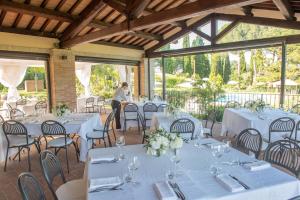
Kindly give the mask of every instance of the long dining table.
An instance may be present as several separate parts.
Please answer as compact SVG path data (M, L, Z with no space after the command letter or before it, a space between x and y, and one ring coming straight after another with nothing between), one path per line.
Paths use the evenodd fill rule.
M300 115L293 113L291 113L277 109L265 109L265 111L259 114L255 112L250 111L249 109L243 108L235 109L237 108L227 108L224 112L222 123L222 127L221 134L222 135L228 134L230 136L234 136L239 134L243 130L247 128L253 128L257 129L265 140L268 140L269 134L269 127L272 122L277 119L283 117L288 117L293 119L297 123L300 119ZM286 133L276 134L271 137L277 137L278 140L283 138L283 137L287 136Z
M86 136L87 133L102 126L102 123L99 114L91 113L74 113L61 117L56 117L51 114L49 114L42 116L37 116L25 117L18 120L23 123L27 129L28 135L35 137L42 135L41 125L43 121L48 120L55 120L61 123L65 128L67 134L77 133L80 137L80 161L86 161L87 157L88 150L91 145L87 143ZM0 131L0 161L3 161L5 158L6 149L7 145L6 139L1 126ZM10 154L14 152L12 151Z
M175 180L178 185L185 196L187 200L205 200L209 199L228 200L251 200L255 199L272 200L286 200L300 194L300 181L296 178L280 170L269 165L269 167L254 171L253 172L241 165L233 165L225 164L238 160L241 162L253 162L258 160L234 149L230 148L222 157L218 158L212 156L212 150L205 145L208 143L221 143L213 139L203 139L198 142L198 147L195 146L193 142L185 143L179 153L180 158L179 169L180 173L176 176ZM129 145L122 148L126 158L118 162L111 163L93 164L89 161L86 164L84 177L87 189L91 180L101 178L105 178L118 176L122 178L128 171L127 167L130 159L134 156L137 156L140 162L140 167L137 169L135 178L140 184L126 183L121 187L121 190L117 190L94 192L86 192L88 200L108 199L121 200L154 200L159 199L153 187L155 183L167 180L166 175L172 164L169 157L165 155L158 157L147 155L143 145ZM210 166L217 162L221 168L221 173L233 176L248 186L250 188L237 192L232 192L217 181L215 176L210 173ZM89 160L93 158L110 157L114 155L118 155L118 149L114 146L113 148L91 149L89 152Z

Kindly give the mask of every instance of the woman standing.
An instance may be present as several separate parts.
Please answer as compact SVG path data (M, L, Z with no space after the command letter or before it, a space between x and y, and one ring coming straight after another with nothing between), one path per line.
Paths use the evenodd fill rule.
M128 91L128 84L127 82L123 82L121 86L122 87L117 88L113 96L112 101L112 105L111 103L112 109L116 109L115 120L116 118L116 129L121 129L120 117L121 105L121 101L127 101L126 94L127 89Z

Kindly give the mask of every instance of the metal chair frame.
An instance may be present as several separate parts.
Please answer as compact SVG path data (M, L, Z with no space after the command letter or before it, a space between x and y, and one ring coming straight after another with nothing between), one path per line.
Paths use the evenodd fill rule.
M252 128L248 128L244 130L240 132L241 133L237 136L236 143L237 148L241 150L246 153L252 152L254 153L256 158L258 159L261 151L262 145L262 138L261 133L256 129Z
M30 152L30 146L34 144L39 152L40 149L36 140L32 140L34 141L31 143L28 142L29 136L26 127L21 123L17 121L13 120L8 120L4 122L3 122L2 126L5 137L6 137L7 143L6 155L5 160L4 171L6 171L7 165L7 161L8 157L9 149L17 148L18 150L18 152L15 157L18 156L19 160L19 163L21 160L21 152L24 148L27 149L29 171L31 171ZM11 146L11 142L10 141L9 136L21 136L26 137L26 144L24 145L15 145Z
M213 137L213 129L216 122L216 112L213 111L209 113L208 114L205 124L205 128L208 128L208 122L211 122L211 125L209 129L210 129L210 134L205 135L208 136Z
M95 112L95 108L94 110L95 106L95 98L94 97L90 97L86 99L86 103L85 110L87 113L91 113Z
M92 140L92 150L94 147L94 140L103 140L105 148L106 148L106 143L105 139L107 136L110 147L111 145L112 147L111 140L109 134L110 131L113 131L114 137L116 141L116 137L113 126L114 119L115 117L116 109L114 109L108 116L105 122L103 130L94 129L94 131L98 132L102 132L102 137L99 133L99 137L89 137L88 135L86 136L87 140L87 141Z
M269 128L269 132L268 143L271 143L271 136L273 132L277 133L279 132L283 132L290 133L289 139L290 138L291 140L295 126L295 122L292 118L288 117L282 117L275 120L270 124Z
M18 177L18 186L23 200L46 200L46 197L41 185L38 181L36 177L31 173L27 172L22 172ZM33 195L35 196L32 196Z
M51 152L52 151L46 150L44 151L42 151L40 155L40 162L43 174L49 188L55 200L58 200L55 191L53 187L53 181L55 177L59 176L63 183L65 183L67 182L63 172L63 170L60 162L56 155Z
M288 110L293 113L300 114L300 104L295 104L297 105L291 106L293 107Z
M264 158L264 160L271 163L281 167L284 168L292 173L298 178L299 178L300 172L300 148L298 144L294 141L288 140L279 140L270 144L269 145L265 151Z
M36 103L35 106L35 110L36 112L40 110L45 110L45 114L47 111L47 106L48 108L47 103L46 101L40 101Z
M125 105L123 109L124 115L124 131L128 130L127 129L127 121L137 121L138 125L138 129L140 132L140 126L138 114L139 110L137 105L134 103L129 103ZM136 113L136 117L135 119L131 118L127 118L126 112L127 113Z
M171 124L170 129L170 133L180 133L178 134L187 133L191 133L191 139L193 139L195 129L195 125L193 121L187 118L181 118L176 120Z
M147 113L152 114L158 111L158 108L156 104L149 102L145 104L144 104L143 108L144 118L145 122L153 120L151 119L153 118L147 118ZM146 124L147 126L147 123Z
M61 149L65 149L65 153L67 164L67 170L69 174L69 169L68 150L68 146L72 144L73 144L76 154L77 161L79 162L79 158L77 146L73 140L71 144L67 144L67 138L73 139L68 136L71 134L67 134L66 131L65 127L60 123L56 121L52 120L47 120L42 123L41 127L44 139L45 139L46 143L46 149L53 148L54 148L54 152L56 156ZM64 145L59 147L48 147L48 141L47 136L60 136L64 137L64 141L65 141Z
M169 105L167 104L160 104L159 106L158 104L157 111L158 112L162 112L166 109L167 109Z
M97 102L95 106L98 110L100 114L102 113L102 109L104 109L105 114L106 113L105 102L105 98L103 96L99 96L98 98L97 96Z

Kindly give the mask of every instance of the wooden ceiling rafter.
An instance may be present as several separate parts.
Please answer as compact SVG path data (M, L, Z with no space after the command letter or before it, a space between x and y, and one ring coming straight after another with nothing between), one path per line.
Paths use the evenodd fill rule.
M74 20L74 22L72 22L64 32L61 38L60 38L62 41L73 38L74 37L87 26L88 26L100 11L103 8L104 4L102 0L92 0L81 13L78 19Z
M170 22L183 20L198 16L205 13L213 13L217 9L224 8L240 7L256 3L266 1L264 0L227 0L224 4L224 0L204 1L199 0L192 3L182 5L182 6L171 9L166 10L149 15L142 18L136 19L130 21L130 26L132 31L140 30L162 24L166 24ZM128 32L128 28L127 23L120 23L122 24L117 24L105 29L97 31L78 37L62 42L61 46L65 48L73 46L80 43L85 43L99 40L103 38L108 38L119 34L123 34Z
M295 15L294 17L295 13L288 0L273 0L273 2L280 11L284 17L288 20L296 20Z
M209 14L186 28L182 29L178 32L169 37L159 41L157 44L147 50L146 53L147 54L151 53L167 44L172 42L177 39L178 39L186 34L187 34L192 30L199 27L200 26L204 24L205 24L211 20L212 16L212 14Z
M220 32L217 34L215 40L218 41L223 38L223 37L237 26L240 22L240 21L241 20L237 19L233 21L228 25Z
M219 19L232 21L237 20L239 20L240 23L246 23L260 25L267 26L271 26L275 27L292 29L296 30L300 30L300 22L298 21L294 21L277 19L271 18L246 16L242 15L226 14L219 13L215 13L215 16Z

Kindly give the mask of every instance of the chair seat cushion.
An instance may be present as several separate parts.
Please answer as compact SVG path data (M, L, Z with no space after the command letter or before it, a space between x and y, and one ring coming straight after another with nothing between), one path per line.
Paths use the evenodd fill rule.
M78 179L70 181L69 181L59 187L55 192L58 198L58 200L85 200L86 198L86 184L83 179Z
M106 132L103 137L103 131L99 130L96 131L88 132L86 136L88 137L86 138L95 138L93 139L104 138L106 136Z
M54 139L53 139L48 142L48 147L63 147L63 146L72 144L73 140L71 138L67 138L66 143L65 145L65 137L59 137Z
M22 146L27 145L26 136L15 136L12 135L8 136L8 137L10 144L10 146ZM28 140L28 144L30 144L34 143L34 138L29 137Z

